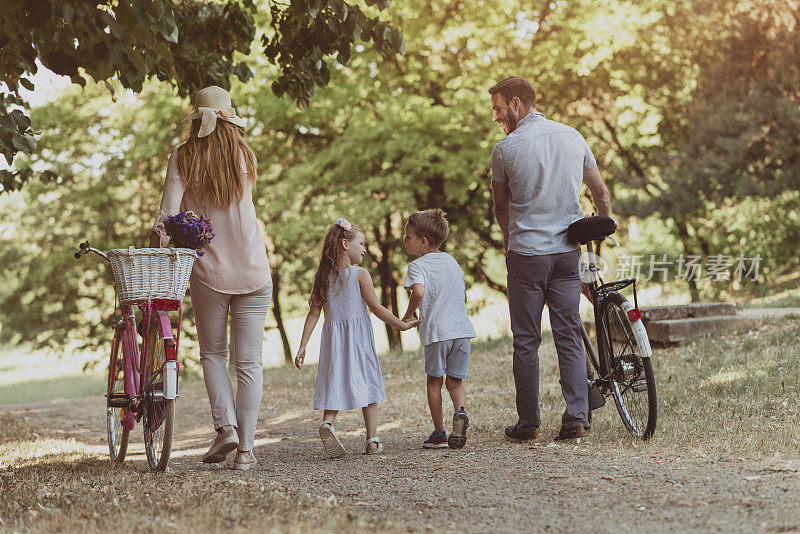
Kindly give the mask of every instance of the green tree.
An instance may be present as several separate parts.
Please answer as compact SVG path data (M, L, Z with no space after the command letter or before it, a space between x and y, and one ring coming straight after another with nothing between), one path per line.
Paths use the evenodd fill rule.
M799 262L792 247L795 223L800 207L796 195L800 182L800 105L796 88L800 85L800 39L797 32L797 14L790 2L773 2L769 6L747 1L717 2L704 18L719 35L713 48L713 60L698 61L691 99L672 115L680 127L653 165L661 185L648 197L636 194L637 203L628 205L631 213L639 215L658 214L662 219L674 221L672 228L683 244L685 253L709 257L719 254L762 258L762 279L796 267ZM700 299L702 288L693 283L690 287L693 299ZM718 294L721 286L715 283L708 292Z
M22 2L3 0L0 4L3 14L0 24L0 80L5 86L0 109L0 152L9 164L20 151L31 153L36 148L31 122L23 110L26 104L19 94L18 87L35 90L30 78L37 70L36 60L55 73L69 76L74 83L85 86L87 76L99 82L115 79L125 88L140 92L146 79L153 78L174 84L182 97L212 83L228 89L233 74L243 81L249 80L253 73L239 55L248 54L257 34L254 20L258 15L258 4L250 0L205 1L195 0L129 0L88 3L79 0ZM278 96L287 92L299 105L306 105L313 95L314 87L327 85L329 77L327 58L335 55L339 63L347 63L351 45L358 40L372 42L379 53L388 58L403 50L403 39L398 30L379 16L389 5L389 0L367 0L368 8L343 0L292 0L281 2L269 1L269 24L259 37L265 58L279 67L281 73L271 87ZM17 189L32 176L29 172L4 171L0 172L2 191ZM55 176L42 174L41 179L52 180Z
M408 0L394 8L392 18L405 37L408 52L387 62L378 50L356 46L349 57L327 59L328 84L302 109L289 98L276 98L269 83L234 83L231 91L236 104L250 119L247 138L259 157L259 174L255 200L260 219L265 222L275 282L273 309L281 331L281 314L305 308L324 230L341 215L363 227L370 247L366 264L375 278L383 304L399 313L397 295L407 259L402 243L403 221L413 210L439 206L448 212L453 232L445 247L463 266L470 281L504 291L501 275L486 266L501 263L500 238L491 210L489 156L502 132L491 121L487 88L506 75L519 74L534 80L539 92L538 108L549 117L576 126L587 138L612 189L615 214L648 219L648 226L673 235L662 241L691 254L762 254L773 274L797 264L791 245L797 238L797 94L797 42L790 12L756 10L745 0L523 2L499 0L490 8L481 2ZM112 105L95 84L82 97L70 92L60 101L32 113L44 128L40 148L19 166L23 171L52 173L54 181L27 185L22 193L31 209L4 214L5 223L24 230L23 247L7 238L0 253L4 279L11 280L1 293L4 334L58 346L71 332L82 339L92 321L87 306L68 303L107 291L92 271L84 275L71 265L70 247L85 236L79 223L103 229L97 245L109 247L137 242L151 224L160 193L167 153L185 134L174 124L188 106L168 89L144 84L144 96L158 104L152 108L123 90L124 109ZM258 80L277 80L283 71L254 52L244 59ZM268 33L272 19L263 12L255 25ZM694 299L708 288L689 286ZM65 304L54 304L49 294L57 294ZM76 280L57 284L68 272ZM387 330L394 349L400 340ZM285 353L292 353L283 332Z
M120 94L118 105L109 105L106 89L93 83L84 90L68 90L60 100L32 111L32 118L44 127L35 157L21 162L24 168L34 172L50 172L58 178L49 182L30 181L22 191L16 192L2 219L11 228L0 237L0 256L5 284L0 294L3 310L1 335L4 340L29 342L36 346L61 350L73 339L92 347L107 344L108 322L114 314L114 293L111 278L104 263L88 257L76 262L72 255L78 243L88 237L95 247L106 250L128 244L144 245L144 239L156 213L169 149L178 139L178 126L164 128L164 124L176 125L185 111L180 99L167 90L144 85L141 100L128 92Z

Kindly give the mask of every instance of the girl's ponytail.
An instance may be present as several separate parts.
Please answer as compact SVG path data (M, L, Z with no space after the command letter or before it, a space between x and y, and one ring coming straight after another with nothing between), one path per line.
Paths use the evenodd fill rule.
M328 230L324 239L322 250L320 256L319 265L314 277L314 281L309 303L311 309L323 309L327 301L327 296L330 285L330 274L335 272L335 279L341 290L342 280L338 267L345 252L341 245L342 240L353 240L360 231L356 226L343 219L339 219Z

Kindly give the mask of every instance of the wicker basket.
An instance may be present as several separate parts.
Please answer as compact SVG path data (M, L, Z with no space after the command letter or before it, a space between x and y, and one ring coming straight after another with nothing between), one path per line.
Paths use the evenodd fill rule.
M111 265L120 301L126 303L151 299L183 300L187 289L194 262L198 255L196 251L186 248L149 248L137 249L130 247L126 249L117 249L108 251L107 255Z

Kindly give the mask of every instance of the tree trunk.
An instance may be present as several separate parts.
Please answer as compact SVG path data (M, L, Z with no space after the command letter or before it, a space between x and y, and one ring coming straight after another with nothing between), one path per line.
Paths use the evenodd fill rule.
M690 237L688 233L687 223L681 220L677 225L679 236L684 248L684 252L687 257L694 255L690 246ZM687 277L687 284L688 282L692 302L696 302L700 301L699 289L698 289L696 281L692 278Z
M275 264L271 266L271 275L273 286L272 300L273 307L272 309L282 344L284 353L284 361L286 365L293 365L293 357L291 348L286 331L282 316L282 311L279 297L280 293L280 275L278 265Z
M394 251L391 241L391 222L390 217L388 214L385 218L384 232L381 232L380 228L376 228L376 237L377 243L380 249L381 255L378 259L378 270L381 290L380 301L383 306L390 310L398 317L399 312L399 308L397 300L397 283L392 274L392 266ZM387 336L389 350L393 352L398 352L402 351L402 343L399 331L387 324L385 325Z

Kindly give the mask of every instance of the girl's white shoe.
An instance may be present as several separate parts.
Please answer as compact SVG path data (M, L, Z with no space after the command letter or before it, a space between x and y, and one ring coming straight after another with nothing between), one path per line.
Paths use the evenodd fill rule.
M331 458L340 458L346 455L346 451L336 434L335 430L330 422L324 421L319 428L319 434L326 452Z
M383 452L383 446L381 442L379 437L375 437L367 439L366 443L366 447L365 454L379 454ZM370 443L375 443L377 444L376 448L370 448Z

